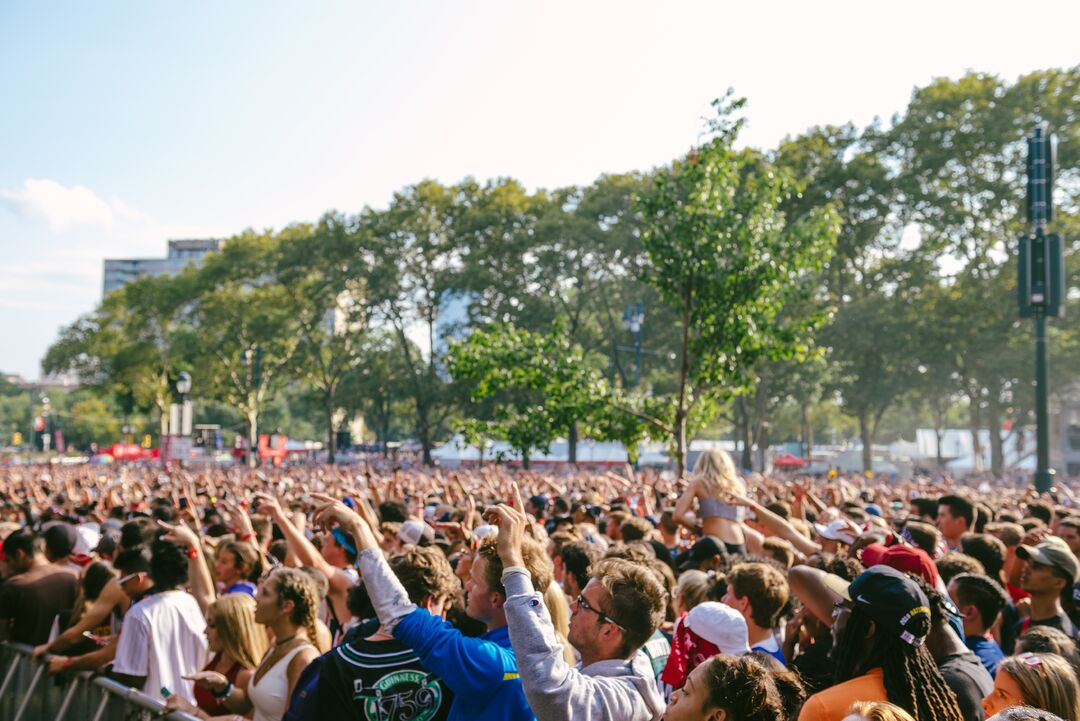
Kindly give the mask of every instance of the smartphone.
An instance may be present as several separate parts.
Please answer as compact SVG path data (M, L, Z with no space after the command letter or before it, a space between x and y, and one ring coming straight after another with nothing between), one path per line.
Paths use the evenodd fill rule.
M179 499L179 506L181 510L187 510L189 503L187 496L181 496Z

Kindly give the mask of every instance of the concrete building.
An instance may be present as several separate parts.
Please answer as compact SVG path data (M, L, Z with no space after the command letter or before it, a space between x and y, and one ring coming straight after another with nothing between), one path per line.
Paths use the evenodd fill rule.
M107 295L112 291L135 279L146 276L172 275L177 274L190 264L199 264L207 253L219 251L222 243L221 239L183 239L168 241L168 255L164 258L104 259L103 288L103 295Z

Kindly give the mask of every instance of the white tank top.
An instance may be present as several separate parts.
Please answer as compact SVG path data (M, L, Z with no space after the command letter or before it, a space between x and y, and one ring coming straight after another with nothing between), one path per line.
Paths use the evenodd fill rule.
M289 664L298 652L312 644L304 643L290 651L265 672L256 684L253 676L248 688L247 694L254 708L254 721L281 721L289 704L287 671Z

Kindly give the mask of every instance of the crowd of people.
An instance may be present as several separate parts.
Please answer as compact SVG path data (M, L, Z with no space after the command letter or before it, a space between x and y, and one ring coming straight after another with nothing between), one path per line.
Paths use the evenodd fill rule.
M262 469L42 466L0 467L0 639L29 645L50 674L103 673L200 719L524 720L894 721L1079 720L1080 506L1066 482L1046 494L1008 484L968 485L946 477L900 480L831 473L825 478L740 475L726 452L713 449L701 453L685 479L651 471L533 471L494 466L455 470L370 464Z

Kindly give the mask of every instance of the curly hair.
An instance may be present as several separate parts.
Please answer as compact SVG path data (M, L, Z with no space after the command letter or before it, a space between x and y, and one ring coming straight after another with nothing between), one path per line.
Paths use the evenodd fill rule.
M708 690L705 712L719 707L727 711L727 718L733 721L784 721L787 717L782 699L770 671L755 659L745 656L733 656L721 654L711 657L701 665L703 669L700 673Z
M620 656L627 658L639 649L653 635L663 619L667 593L661 580L651 568L643 564L621 559L610 558L602 561L593 569L592 578L604 588L610 597L610 615L624 630L622 646L619 651Z
M461 589L461 584L442 551L434 547L408 546L405 551L390 558L389 565L406 590L411 601L421 607L428 597L451 600L457 596Z
M553 566L543 547L531 538L524 538L522 546L522 557L525 568L529 571L534 589L538 593L543 594L552 581L553 573ZM489 589L505 595L505 589L502 583L503 564L497 549L497 540L493 535L483 541L478 550L477 555L487 560L485 580Z
M297 626L304 628L311 643L317 645L318 641L316 618L318 599L314 581L302 570L291 568L277 568L268 576L266 582L273 584L278 596L278 604L283 605L285 601L293 601L294 608L290 615L290 621ZM320 652L326 651L320 648Z

